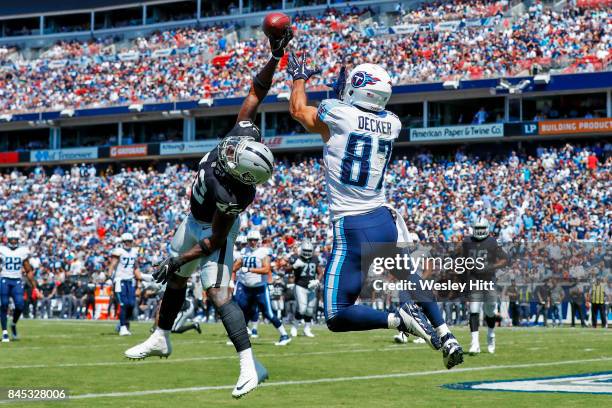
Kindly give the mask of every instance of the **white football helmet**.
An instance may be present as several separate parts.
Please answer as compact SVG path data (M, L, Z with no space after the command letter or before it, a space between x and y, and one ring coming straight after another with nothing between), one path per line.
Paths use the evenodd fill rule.
M12 230L7 232L6 237L7 237L8 245L11 249L14 249L18 247L20 239L20 233L14 230Z
M121 236L121 242L129 242L134 241L134 238L132 234L130 233L123 233Z
M239 235L236 239L236 243L239 245L243 245L247 243L247 237L244 235Z
M261 240L261 235L259 231L257 230L252 230L248 232L247 237L246 237L248 241L254 240L257 241Z
M384 110L390 98L392 91L391 79L386 70L379 65L367 63L356 66L350 73L345 86L342 98L343 101L352 105L360 107L367 110L378 112Z
M301 257L307 259L311 258L314 252L314 248L312 243L310 241L306 240L301 243L300 252Z
M235 136L231 136L223 139L219 146L219 163L222 169L236 179L245 184L252 185L261 184L267 181L272 175L274 159L273 155L269 148L262 143L257 142L251 137Z
M487 219L482 217L475 221L472 227L472 235L475 239L479 240L483 240L489 236L489 223Z

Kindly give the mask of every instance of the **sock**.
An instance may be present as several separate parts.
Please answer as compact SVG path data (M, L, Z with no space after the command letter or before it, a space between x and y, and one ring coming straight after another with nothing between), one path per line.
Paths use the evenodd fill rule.
M155 334L158 336L168 337L171 332L170 330L165 330L158 327L157 327L154 332L153 334Z
M176 288L166 287L159 312L158 325L159 328L170 331L178 314L184 303L186 294L186 288ZM122 312L123 314L123 307Z
M311 328L311 324L310 322L306 322L304 328L304 330L309 330Z
M389 314L387 318L387 324L389 329L397 329L401 322L400 318L394 313L389 313Z
M251 344L248 336L246 323L244 319L244 314L237 304L233 301L230 301L218 308L221 319L230 339L234 345L237 352L240 352L251 348Z
M470 313L469 324L471 333L472 332L478 332L479 326L479 313Z
M359 331L388 328L388 312L379 311L363 305L352 305L338 311L332 318L328 318L326 322L329 329L334 332Z
M240 364L241 370L244 368L250 368L255 369L254 364L254 359L251 346L248 348L239 352L238 353Z
M22 309L20 309L16 308L13 313L13 324L16 325L19 320L20 317L22 313Z
M433 327L437 327L445 323L444 319L443 319L441 311L436 302L417 302L417 305L423 309L423 312L432 325Z
M256 331L258 330L258 325L259 321L254 321L256 322L251 322L252 329Z
M488 337L493 337L495 336L494 332L494 328L488 328Z
M278 330L281 336L287 336L287 333L283 325L282 325L278 327Z
M441 338L447 334L450 333L450 330L449 330L447 325L444 323L439 326L435 327L436 332L440 338Z
M478 331L474 331L476 332L471 332L471 338L472 344L479 344L479 340Z

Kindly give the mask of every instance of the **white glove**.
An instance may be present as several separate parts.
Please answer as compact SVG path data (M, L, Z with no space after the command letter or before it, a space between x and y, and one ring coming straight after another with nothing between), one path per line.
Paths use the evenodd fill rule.
M297 269L302 267L306 264L299 258L293 263L292 267L295 269Z
M230 279L229 284L229 288L233 289L235 286L235 285L234 281Z
M308 285L308 289L313 290L313 289L317 289L319 287L320 283L318 279L313 279L309 281Z

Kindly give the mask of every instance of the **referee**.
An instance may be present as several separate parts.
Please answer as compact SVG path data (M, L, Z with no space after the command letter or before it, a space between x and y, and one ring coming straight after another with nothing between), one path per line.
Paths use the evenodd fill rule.
M595 328L597 327L597 315L599 311L601 318L602 326L604 329L607 328L607 324L606 301L605 285L601 278L597 278L595 283L592 287L591 293L592 321L592 327Z

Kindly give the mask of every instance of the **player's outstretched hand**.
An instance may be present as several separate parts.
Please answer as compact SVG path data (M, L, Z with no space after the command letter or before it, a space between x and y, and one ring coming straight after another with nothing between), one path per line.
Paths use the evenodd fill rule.
M181 263L178 257L169 257L164 260L161 264L157 265L157 269L152 275L156 282L161 284L165 284L170 278L174 273L180 269Z
M285 53L285 49L293 37L294 36L292 28L289 26L283 33L281 36L272 36L268 37L269 39L272 54L274 58L279 59L283 57Z
M291 75L293 80L303 79L306 81L311 77L321 72L320 68L309 68L306 62L306 53L304 52L300 58L296 57L295 53L290 53L287 64L287 72Z

